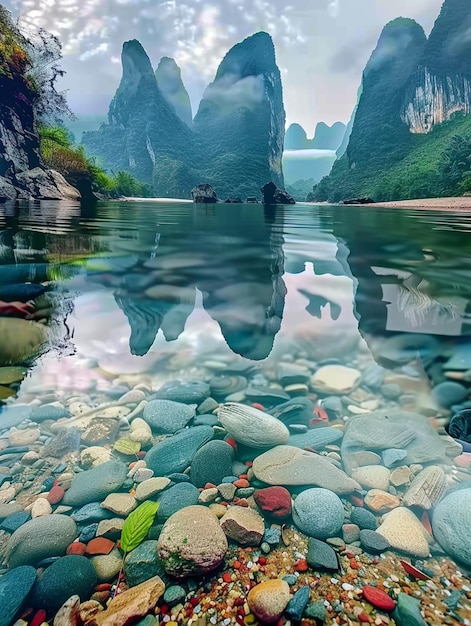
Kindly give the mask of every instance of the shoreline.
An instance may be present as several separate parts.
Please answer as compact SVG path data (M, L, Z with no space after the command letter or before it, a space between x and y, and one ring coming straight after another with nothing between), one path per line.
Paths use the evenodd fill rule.
M471 211L471 196L469 197L454 197L432 198L406 200L389 202L379 202L366 205L350 205L353 206L368 206L376 208L404 208L425 209L436 210L459 211Z

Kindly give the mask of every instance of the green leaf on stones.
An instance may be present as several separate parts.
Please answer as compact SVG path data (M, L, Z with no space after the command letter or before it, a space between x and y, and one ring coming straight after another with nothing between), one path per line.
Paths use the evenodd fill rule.
M141 447L141 443L139 442L124 438L123 438L116 441L113 449L118 452L122 454L132 456L136 454L140 451Z
M155 515L159 507L159 502L145 501L132 512L129 515L124 522L121 537L121 549L126 553L136 548L145 538L154 520Z

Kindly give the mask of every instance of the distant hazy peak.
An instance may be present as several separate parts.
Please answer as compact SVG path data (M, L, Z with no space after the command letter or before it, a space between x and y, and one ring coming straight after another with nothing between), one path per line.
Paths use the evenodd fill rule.
M123 79L135 74L138 73L142 75L153 73L152 65L148 56L141 44L138 40L134 39L123 43L121 58L123 70Z
M190 99L182 79L181 70L173 58L167 57L162 57L155 72L157 83L165 99L174 109L179 118L189 126L192 124L192 112Z

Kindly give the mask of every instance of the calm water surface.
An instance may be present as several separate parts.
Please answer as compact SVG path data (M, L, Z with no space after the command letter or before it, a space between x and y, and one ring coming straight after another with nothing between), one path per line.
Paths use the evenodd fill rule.
M115 401L138 384L150 400L167 381L208 381L216 401L257 402L305 438L298 446L328 455L354 479L361 467L381 462L392 471L405 465L417 473L432 465L447 485L419 492L431 506L408 495L405 501L418 517L443 498L444 489L471 487L471 419L463 419L448 437L450 417L471 407L471 214L308 205L268 208L258 205L198 205L176 201L103 202L96 208L49 202L27 207L0 207L0 301L35 300L28 322L4 312L0 318L0 452L5 449L2 484L11 477L11 426L25 428L11 408L57 404L75 417L95 406ZM46 428L33 446L48 445L55 434ZM328 425L331 439L322 442L311 433ZM341 443L335 435L352 422L348 443ZM308 415L299 407L291 414L292 399L307 400ZM412 479L389 489L403 498ZM257 453L241 450L239 461L252 460ZM32 294L32 284L48 287L44 295ZM36 488L34 472L23 488ZM371 421L358 421L369 412L376 411ZM414 419L398 415L405 410L416 414ZM98 443L110 449L114 440ZM365 478L363 496L371 486ZM398 422L387 422L392 411ZM365 449L370 456L359 459Z

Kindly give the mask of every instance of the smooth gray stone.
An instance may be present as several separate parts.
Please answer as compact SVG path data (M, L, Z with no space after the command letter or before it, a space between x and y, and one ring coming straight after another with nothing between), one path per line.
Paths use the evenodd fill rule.
M445 551L454 559L464 564L471 569L471 487L456 490L443 498L435 507L432 519L432 525L433 535L435 539Z
M190 428L157 443L149 450L146 456L147 467L153 470L156 477L165 476L177 472L181 472L191 465L193 458L200 447L213 438L214 432L210 426L203 425Z
M157 517L160 522L167 520L172 515L183 508L198 504L199 490L191 483L182 482L175 485L164 491L159 499L159 508L157 513Z
M388 448L382 452L381 456L383 464L388 468L391 468L394 464L403 460L407 455L407 451L403 449L393 448Z
M362 530L370 530L375 531L378 526L375 515L371 512L364 508L358 507L353 507L350 518L351 523L355 524Z
M321 570L338 571L339 565L337 555L335 551L331 546L324 542L310 536L308 544L308 549L307 560L308 564L312 569Z
M192 461L190 474L191 482L197 487L204 487L207 482L219 485L224 477L231 474L234 454L234 449L226 442L219 440L207 442L196 453Z
M441 438L425 416L408 411L383 409L375 412L350 417L347 423L341 447L342 462L347 473L351 473L352 469L356 466L352 454L356 452L367 450L378 452L392 448L406 449L407 453L403 463L408 465L414 463L425 463L439 461L446 458L446 445L445 440Z
M116 517L116 514L108 510L101 507L101 502L92 502L83 506L74 513L73 517L78 524L88 524L99 521Z
M111 493L118 491L126 480L128 468L122 461L110 460L96 467L76 475L73 479L70 487L62 500L62 504L73 506L82 506L89 503L102 500Z
M26 419L29 419L31 415L33 407L27 404L15 404L17 405L12 405L0 407L0 430L6 429L17 426Z
M157 552L157 540L146 540L126 556L124 563L124 570L127 584L131 587L135 586L157 575L161 577L165 582L167 578Z
M308 433L298 434L294 434L289 437L288 444L300 448L311 448L315 450L322 450L326 446L337 442L341 440L343 436L343 432L338 429L327 427L321 427L308 430Z
M379 554L387 550L391 547L388 541L381 535L373 530L365 529L360 531L360 541L365 551L371 554Z
M188 423L196 415L195 406L169 400L158 399L149 401L144 409L143 418L149 425L155 434L172 434L185 427Z
M344 519L344 507L339 497L328 489L314 488L304 491L298 495L294 501L293 510L293 520L296 526L303 532L309 536L321 539L337 536L341 529Z
M35 565L43 559L62 555L70 543L74 541L78 533L75 521L67 516L58 514L35 518L25 523L12 534L6 546L6 560L10 568L22 565Z
M25 601L36 580L36 568L29 566L21 566L10 570L0 578L0 626L9 626L13 624L14 620Z
M163 399L190 404L194 403L199 404L210 396L210 386L206 383L197 381L193 382L189 381L180 381L176 380L165 383L155 394L155 399Z
M46 569L33 588L31 600L32 605L37 608L45 608L49 615L53 615L72 595L78 595L82 601L88 600L97 582L97 574L90 560L86 557L74 555L69 555L61 558Z
M448 408L461 402L466 399L469 393L469 389L460 383L452 381L444 381L433 388L432 392L432 396L441 407Z

